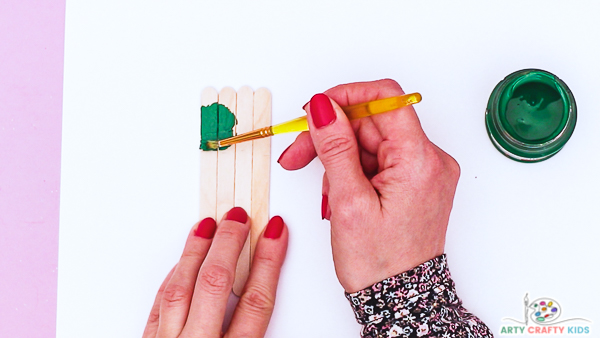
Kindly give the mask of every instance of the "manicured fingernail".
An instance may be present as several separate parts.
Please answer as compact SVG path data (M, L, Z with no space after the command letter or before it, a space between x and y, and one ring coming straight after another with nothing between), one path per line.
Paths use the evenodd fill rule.
M212 218L209 217L202 220L199 224L194 234L195 236L200 237L207 239L212 239L214 236L216 229L216 221Z
M324 94L316 94L311 98L310 105L310 111L314 125L318 128L321 128L330 124L334 122L336 118L336 115L333 109L333 107L328 96Z
M231 220L236 221L242 223L246 223L247 219L247 214L243 208L239 207L234 207L227 213L226 220Z
M277 163L281 163L280 162L286 152L290 149L291 145L289 146L288 146L280 156L277 161Z
M322 219L325 219L327 211L328 205L328 196L324 194L323 193L322 198L321 213Z
M310 102L311 101L308 102L302 106L302 109L305 110L308 105Z
M279 216L274 216L269 222L266 227L264 232L264 236L265 238L276 239L280 237L282 233L284 224L283 219Z

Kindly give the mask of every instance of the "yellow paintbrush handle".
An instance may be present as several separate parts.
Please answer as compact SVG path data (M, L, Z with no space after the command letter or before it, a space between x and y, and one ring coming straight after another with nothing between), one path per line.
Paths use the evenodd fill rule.
M413 93L400 96L382 99L344 107L342 109L348 117L351 120L387 112L407 106L420 102L422 98L419 93ZM273 134L277 134L291 132L299 132L309 130L306 115L271 127Z
M307 119L305 115L301 117L297 118L271 127L273 132L273 134L277 134L291 132L298 132L305 131L309 129Z
M382 99L368 102L345 107L342 108L350 120L352 120L373 115L387 112L404 107L420 102L422 98L419 93L412 93L399 96Z
M419 93L412 93L394 97L343 107L342 109L350 120L361 118L373 115L387 112L407 106L420 102L422 98ZM305 131L309 129L306 115L274 126L263 128L246 133L234 136L223 140L215 141L208 141L209 147L213 149L251 140L267 137L277 134L292 132L298 132Z

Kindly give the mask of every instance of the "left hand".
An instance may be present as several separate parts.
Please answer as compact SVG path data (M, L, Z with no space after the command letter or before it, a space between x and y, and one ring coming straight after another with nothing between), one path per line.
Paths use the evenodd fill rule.
M280 271L286 254L288 239L288 230L280 216L273 217L258 240L249 277L234 313L229 329L225 333L221 331L227 303L233 285L238 258L249 232L250 220L242 208L237 207L230 210L217 227L215 220L207 218L197 224L190 232L180 261L170 272L160 287L142 338L206 337L210 338L225 337L264 337L273 310Z

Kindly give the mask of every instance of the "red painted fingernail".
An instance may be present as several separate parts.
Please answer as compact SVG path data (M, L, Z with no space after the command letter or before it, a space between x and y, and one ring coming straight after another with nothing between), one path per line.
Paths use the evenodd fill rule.
M246 223L248 217L246 212L243 208L239 207L234 207L227 213L226 220L231 220L236 221L242 223Z
M308 105L310 102L311 101L308 102L302 106L302 109L305 110Z
M314 125L318 128L321 128L328 125L332 123L336 120L336 115L333 109L333 107L328 96L324 94L316 94L311 98L310 105L310 111Z
M276 239L280 237L282 233L284 224L283 219L279 216L274 216L269 222L266 227L264 232L264 236L265 238Z
M194 234L195 236L200 237L207 239L212 239L214 236L216 229L216 221L212 218L209 217L202 220L199 224Z
M290 149L291 146L292 145L288 146L280 156L277 161L277 163L280 163L280 161L283 157L286 152Z
M328 205L328 196L324 194L323 193L322 197L321 214L323 220L324 218L325 220L327 211Z

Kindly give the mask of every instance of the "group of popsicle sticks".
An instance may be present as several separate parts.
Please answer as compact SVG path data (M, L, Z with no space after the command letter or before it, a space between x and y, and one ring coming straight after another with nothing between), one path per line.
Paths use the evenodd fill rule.
M241 295L250 270L251 261L257 241L268 221L269 213L270 163L270 137L232 145L228 149L217 151L201 151L200 160L200 218L213 217L218 223L226 212L235 206L244 207L251 220L251 229L237 264L236 275L233 290L236 295ZM270 126L271 120L271 94L267 89L261 88L254 92L251 88L244 86L236 93L232 87L224 87L219 93L213 88L207 88L202 92L201 101L202 106L208 106L217 102L227 107L236 117L237 123L234 127L234 135L251 131L260 128Z

